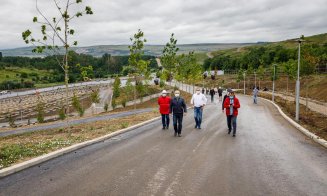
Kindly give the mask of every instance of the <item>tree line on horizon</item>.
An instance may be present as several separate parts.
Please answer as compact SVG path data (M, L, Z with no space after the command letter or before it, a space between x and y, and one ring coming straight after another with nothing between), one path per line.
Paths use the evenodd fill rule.
M106 52L102 57L94 57L90 55L83 54L79 54L73 51L69 51L68 57L69 75L69 82L72 83L86 80L85 79L85 75L88 79L97 78L104 78L117 76L126 76L130 73L132 69L128 64L128 60L129 56L112 56ZM35 85L32 85L39 82L46 83L51 83L64 82L64 74L61 69L57 64L56 58L59 57L51 56L47 56L43 58L17 57L5 56L0 59L0 71L9 68L28 68L40 70L53 70L51 76L46 77L42 78L38 78L35 74L30 76L36 79L24 81L27 84L25 85L20 82L21 76L17 76L17 79L13 80L7 80L1 83L0 84L0 89L8 89L8 83L11 89L26 88L31 88ZM158 66L154 56L143 56L142 59L149 60L149 69L154 71L158 69ZM86 75L81 73L86 70ZM90 65L92 69L87 69ZM19 75L25 75L23 72Z
M298 51L298 47L290 48L281 44L279 45L255 46L242 48L242 52L228 50L224 51L218 51L213 58L207 58L203 64L203 70L251 70L251 72L255 71L259 69L272 70L273 65L277 65L279 70L287 74L294 75L297 69ZM327 43L322 44L312 43L305 43L301 45L301 50L300 75L309 75L318 72L327 72Z

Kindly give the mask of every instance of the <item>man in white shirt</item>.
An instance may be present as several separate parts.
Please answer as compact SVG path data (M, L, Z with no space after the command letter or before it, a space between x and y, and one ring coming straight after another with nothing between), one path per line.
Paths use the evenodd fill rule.
M195 128L201 129L202 118L203 108L206 105L207 99L205 95L201 93L200 88L198 88L197 87L195 95L194 93L191 100L191 103L194 107L194 112L195 124L196 122Z

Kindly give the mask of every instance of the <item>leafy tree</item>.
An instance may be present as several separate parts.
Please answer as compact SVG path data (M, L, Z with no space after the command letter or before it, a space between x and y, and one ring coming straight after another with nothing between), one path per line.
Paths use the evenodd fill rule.
M258 68L257 72L259 81L259 87L261 87L261 82L264 78L265 70L263 66L264 65L260 65Z
M66 117L64 104L62 102L60 105L60 110L59 108L58 115L60 120L64 120Z
M72 104L75 109L76 110L77 110L81 118L83 116L85 111L82 106L79 99L76 95L75 92L72 98Z
M120 84L121 86L120 78L117 76L115 79L114 83L113 84L113 98L118 98L120 95Z
M147 68L149 64L149 61L141 59L144 54L144 50L143 52L144 47L144 43L147 41L144 37L144 33L139 29L138 31L130 40L133 44L129 46L130 54L128 61L130 67L131 66L133 70L131 75L133 76L135 81L134 92L134 100L136 99L136 85L140 85L141 81L140 77L143 76L147 78L149 75L148 69ZM136 103L134 102L134 108L136 108Z
M73 3L71 0L61 1L57 0L53 0L55 7L59 14L59 16L50 17L46 17L44 12L41 11L38 5L38 1L36 0L36 8L38 13L41 17L41 19L35 16L32 21L41 25L41 33L42 35L40 39L34 37L31 31L27 30L22 33L22 37L26 44L31 44L36 47L31 51L38 53L42 53L44 52L48 54L51 53L57 57L56 59L58 64L63 70L65 75L66 95L66 106L68 111L69 98L68 91L69 72L68 57L68 53L71 45L77 46L77 41L71 41L70 39L72 35L74 35L75 31L70 25L73 19L80 17L85 14L89 15L93 13L92 9L87 5L83 11L74 12L80 3L81 4L83 0L77 0ZM60 46L64 48L64 54L61 59L61 55Z
M43 123L44 121L45 112L44 109L45 105L43 101L39 98L38 97L38 102L36 107L37 113L37 120L39 123Z
M91 95L91 99L92 103L99 103L100 101L100 94L99 96L100 90L98 89L94 89L93 91L92 89Z
M244 80L244 78L243 73L244 75L244 70L243 69L239 69L238 73L237 74L237 75L238 88L240 88L239 85L240 81Z
M292 59L282 64L283 70L285 74L286 72L287 78L287 92L288 94L289 80L289 79L293 79L296 78L297 68L297 62L294 60Z
M84 81L86 81L90 78L92 77L93 73L93 67L91 65L87 66L81 66L79 63L75 65L79 68L79 69L81 73L81 75Z
M173 72L176 68L177 64L177 59L176 55L179 49L176 45L177 44L177 40L174 37L174 33L172 33L171 36L170 40L166 45L164 48L163 53L161 58L161 62L163 66L167 71L168 69L169 74L168 78L166 78L167 81L171 81L173 76Z

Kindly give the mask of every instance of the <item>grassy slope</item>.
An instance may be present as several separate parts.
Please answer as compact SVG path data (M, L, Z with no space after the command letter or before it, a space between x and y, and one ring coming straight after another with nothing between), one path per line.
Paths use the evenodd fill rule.
M20 77L21 73L27 73L28 75L28 78L24 78L25 81L31 81L33 77L32 77L28 74L36 73L37 73L40 78L44 77L45 76L51 76L52 72L47 70L40 70L32 68L33 69L27 68L9 67L7 67L3 70L1 70L0 75L0 82L7 81L13 81L15 80L20 81L21 79Z
M212 52L213 56L222 55L224 55L237 56L246 52L251 48L264 46L262 47L273 47L279 45L283 46L287 48L297 48L297 43L294 38L289 40L287 40L279 42L265 43L258 45L242 47L229 49L225 50L221 50ZM314 43L321 44L327 43L327 33L323 34L320 34L308 37L305 37L305 40L310 43Z

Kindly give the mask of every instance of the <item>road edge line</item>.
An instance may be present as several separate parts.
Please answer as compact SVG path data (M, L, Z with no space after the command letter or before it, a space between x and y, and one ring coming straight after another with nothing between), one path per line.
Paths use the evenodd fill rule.
M296 122L284 113L278 105L270 100L269 100L265 98L259 97L259 98L269 102L275 106L278 110L279 112L283 117L285 119L292 125L304 134L313 140L317 143L321 145L326 148L327 148L327 141L314 134Z
M0 170L0 179L2 178L23 170L34 166L47 161L58 157L79 149L89 146L93 144L98 143L111 138L118 135L131 131L144 125L149 124L156 121L160 119L162 117L156 117L141 123L132 126L127 128L122 129L94 139L75 144L71 146L42 155L29 160Z

